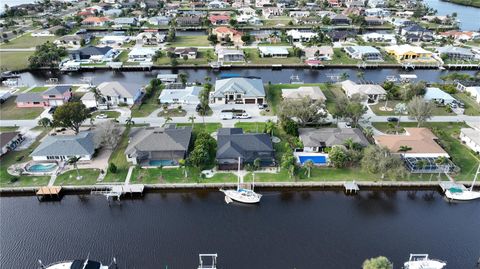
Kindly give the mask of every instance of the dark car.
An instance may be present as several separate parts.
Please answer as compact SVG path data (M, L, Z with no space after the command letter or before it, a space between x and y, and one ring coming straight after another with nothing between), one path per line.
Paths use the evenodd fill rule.
M387 120L389 122L397 122L400 120L396 117L388 117Z
M49 110L48 112L49 114L53 114L55 111L57 107L56 106L52 106Z

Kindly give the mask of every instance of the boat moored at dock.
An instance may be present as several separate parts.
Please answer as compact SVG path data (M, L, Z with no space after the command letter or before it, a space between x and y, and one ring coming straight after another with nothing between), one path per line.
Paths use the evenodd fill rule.
M447 263L443 261L438 260L430 259L428 254L410 254L410 256L409 261L405 262L403 268L406 269L442 269L446 267Z

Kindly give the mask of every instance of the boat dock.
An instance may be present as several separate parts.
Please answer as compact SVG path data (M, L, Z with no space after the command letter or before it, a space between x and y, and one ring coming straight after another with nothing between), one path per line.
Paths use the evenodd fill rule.
M108 200L111 198L115 198L120 201L120 197L126 194L135 195L142 195L144 190L144 185L142 184L126 184L124 185L114 185L110 186L105 190L92 190L91 193L93 195L101 195L105 196Z
M443 192L451 188L462 189L460 190L465 191L468 189L462 184L457 183L450 181L443 181L439 183L439 185L441 188Z
M45 187L40 187L36 193L37 198L40 200L46 198L53 199L51 198L58 199L60 198L60 193L62 189L62 187L60 186L43 186Z
M352 194L357 193L360 189L358 185L355 181L351 182L345 182L343 185L347 194Z

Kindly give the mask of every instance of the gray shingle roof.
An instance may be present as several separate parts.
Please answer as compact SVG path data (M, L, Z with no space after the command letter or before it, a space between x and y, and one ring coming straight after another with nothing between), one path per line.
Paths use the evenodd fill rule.
M243 133L242 128L223 128L218 130L217 139L217 153L216 155L217 159L238 159L240 156L244 162L251 162L258 157L258 152L267 152L273 157L274 149L269 135L261 133Z
M119 96L124 97L131 98L135 97L139 90L139 88L137 87L128 86L128 87L121 83L114 81L112 82L104 82L98 85L98 89L101 94L105 96Z
M93 133L89 132L82 132L77 135L65 135L49 136L45 138L42 142L29 156L68 156L89 155L93 155L95 148L93 138Z
M41 102L45 101L42 96L42 93L30 93L26 92L28 93L23 93L18 95L16 99L16 102Z
M167 128L159 127L133 128L130 134L130 141L125 153L129 155L135 154L138 151L142 152L161 151L187 151L190 143L192 131L191 127L185 126L187 127L165 127Z
M242 93L246 97L265 97L265 92L262 79L256 79L237 77L239 78L233 78L217 80L215 84L215 91L213 95L215 97L225 97L225 92Z
M72 89L70 85L58 85L56 86L51 87L44 92L43 91L43 95L62 95L66 92Z
M299 135L300 139L305 147L323 147L325 146L330 147L336 145L343 145L346 139L351 138L355 142L365 146L369 145L368 141L359 128L322 128L318 129L314 128L299 128Z
M4 133L0 133L0 147L2 148L15 138L16 138L20 132L6 132Z

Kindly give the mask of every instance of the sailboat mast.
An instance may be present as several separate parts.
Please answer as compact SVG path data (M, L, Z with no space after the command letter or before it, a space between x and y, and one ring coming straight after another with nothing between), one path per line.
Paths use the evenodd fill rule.
M476 172L474 179L471 186L470 191L473 191L474 186L476 182L478 175L480 172L480 163L479 165Z
M240 189L240 184L244 182L240 182L243 180L241 180L242 178L240 174L241 164L241 157L238 157L238 182L237 190Z

